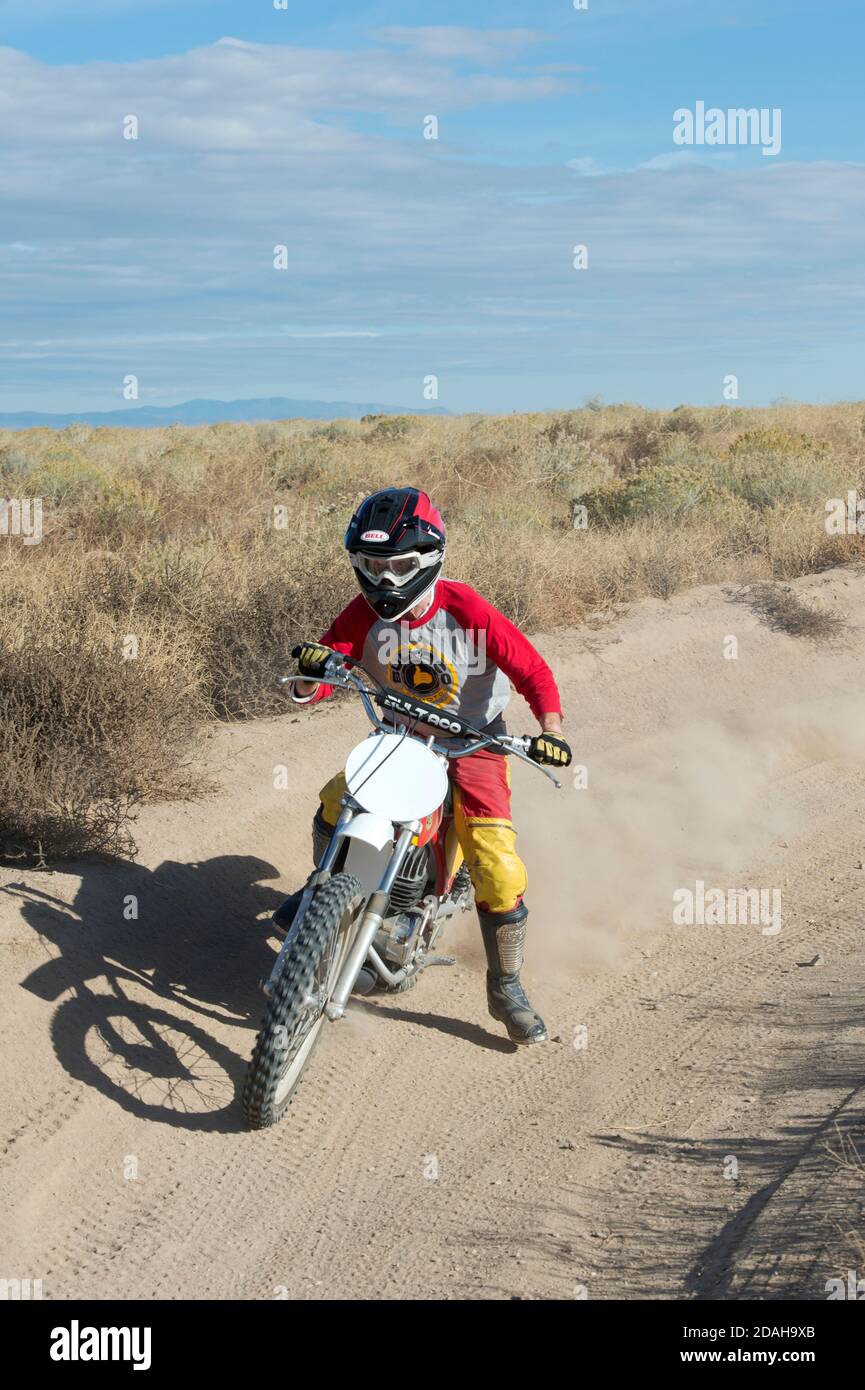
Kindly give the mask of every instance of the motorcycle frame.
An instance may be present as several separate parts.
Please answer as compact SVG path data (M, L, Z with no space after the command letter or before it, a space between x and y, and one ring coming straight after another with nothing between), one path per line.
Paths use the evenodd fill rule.
M394 846L376 889L370 894L350 948L323 1012L332 1021L344 1017L349 997L362 967L368 959L382 980L391 985L399 984L408 974L405 966L395 972L390 971L374 948L374 940L384 921L391 890L413 841L426 844L431 837L436 867L436 896L440 902L446 897L450 882L447 875L446 835L454 817L445 810L446 798L432 814L439 820L430 828L421 820L393 823L395 834ZM300 931L306 911L315 891L331 877L332 868L354 818L364 813L364 809L347 791L342 798L342 809L321 863L308 880L294 919L276 959L271 974L263 986L265 994L271 995L281 972L285 956ZM467 730L476 740L472 746L460 750L448 749L436 743L434 733L423 739L427 746L446 761L470 755L481 747L498 744L504 752L516 753L528 762L524 749L529 740L510 738L506 742L473 729ZM359 695L369 718L379 732L395 732L378 718L372 704L373 693L350 671L346 681L337 681L330 672L327 680L353 690ZM562 786L552 773L540 768L558 787ZM288 684L298 677L280 677L279 684ZM419 737L411 730L406 730L406 737Z
M405 965L396 971L390 970L374 948L375 939L384 922L391 890L412 844L432 843L436 876L434 895L439 903L446 897L450 882L447 878L445 836L452 818L444 815L444 802L432 813L433 825L426 828L423 820L393 823L395 830L394 846L377 888L370 895L350 949L324 1011L331 1022L344 1016L349 998L362 968L368 961L384 983L393 986L403 981L409 973ZM343 811L338 821L320 869L328 872L335 861L351 820L362 809L347 792L343 798Z

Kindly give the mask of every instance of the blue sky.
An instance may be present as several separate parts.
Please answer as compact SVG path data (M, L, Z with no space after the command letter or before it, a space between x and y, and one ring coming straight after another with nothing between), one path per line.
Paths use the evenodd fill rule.
M722 402L724 378L737 375L741 404L763 404L782 394L806 400L863 399L865 177L862 0L608 0L575 12L571 1L358 4L296 0L275 11L272 1L0 0L0 295L0 410L117 409L126 375L138 376L141 403L277 395L424 405L423 381L438 376L439 404L450 410L548 409L577 405L590 394L653 405ZM781 109L782 145L776 157L742 145L677 147L672 112L707 106ZM139 140L122 139L123 118L138 117ZM588 246L588 269L572 267L574 245ZM439 140L423 140L423 120L438 117ZM288 246L288 269L272 268L276 244Z

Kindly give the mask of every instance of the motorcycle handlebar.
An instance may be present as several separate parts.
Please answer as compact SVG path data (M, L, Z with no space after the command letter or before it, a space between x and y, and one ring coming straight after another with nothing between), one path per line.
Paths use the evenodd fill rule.
M300 681L311 684L326 683L343 689L354 690L360 697L369 720L381 732L393 732L393 728L378 717L372 703L379 696L391 694L382 687L371 690L352 668L355 662L339 653L335 653L327 662L324 676L318 681L300 675L278 676L275 681L281 687ZM497 736L488 735L467 725L462 721L458 721L466 731L458 736L471 740L465 748L456 749L432 739L431 748L449 759L465 757L486 747L497 746L504 753L516 756L548 777L558 789L562 785L553 772L527 755L531 740L530 736L503 735ZM295 660L302 649L298 646L291 651ZM409 701L413 706L422 706L423 702ZM340 679L340 673L345 673L345 679ZM430 709L430 714L437 714L435 710ZM422 713L418 716L423 723Z

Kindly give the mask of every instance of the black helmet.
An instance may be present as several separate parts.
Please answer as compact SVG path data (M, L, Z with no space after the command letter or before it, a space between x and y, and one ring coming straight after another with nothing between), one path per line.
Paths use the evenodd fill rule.
M397 620L413 608L434 585L442 567L446 540L445 526L440 513L426 493L412 487L383 489L364 500L357 509L349 524L344 541L364 596L378 615L386 620Z

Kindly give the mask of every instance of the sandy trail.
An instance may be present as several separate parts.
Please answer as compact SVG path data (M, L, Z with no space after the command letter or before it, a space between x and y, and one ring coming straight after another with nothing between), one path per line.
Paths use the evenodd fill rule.
M256 984L273 959L266 914L305 875L315 791L365 729L361 711L344 705L215 732L209 745L224 791L204 804L151 807L139 823L140 862L65 872L0 871L2 1278L42 1278L45 1298L642 1297L816 1299L855 1262L865 1186L828 1152L861 1133L865 1066L865 822L865 576L840 570L796 582L797 592L846 618L847 638L822 649L773 631L720 587L639 605L611 626L538 640L560 679L571 738L589 785L562 790L515 766L515 812L530 876L531 937L526 979L556 1041L517 1053L485 1012L477 924L466 915L449 934L458 965L431 971L398 1003L355 1004L346 1022L328 1028L285 1123L260 1135L242 1131L236 1097L262 1008ZM673 893L702 879L709 886L778 889L783 928L767 935L756 925L673 925ZM291 791L273 788L274 765L287 765ZM529 729L528 713L515 700L509 726ZM724 660L724 638L738 636L739 658Z

